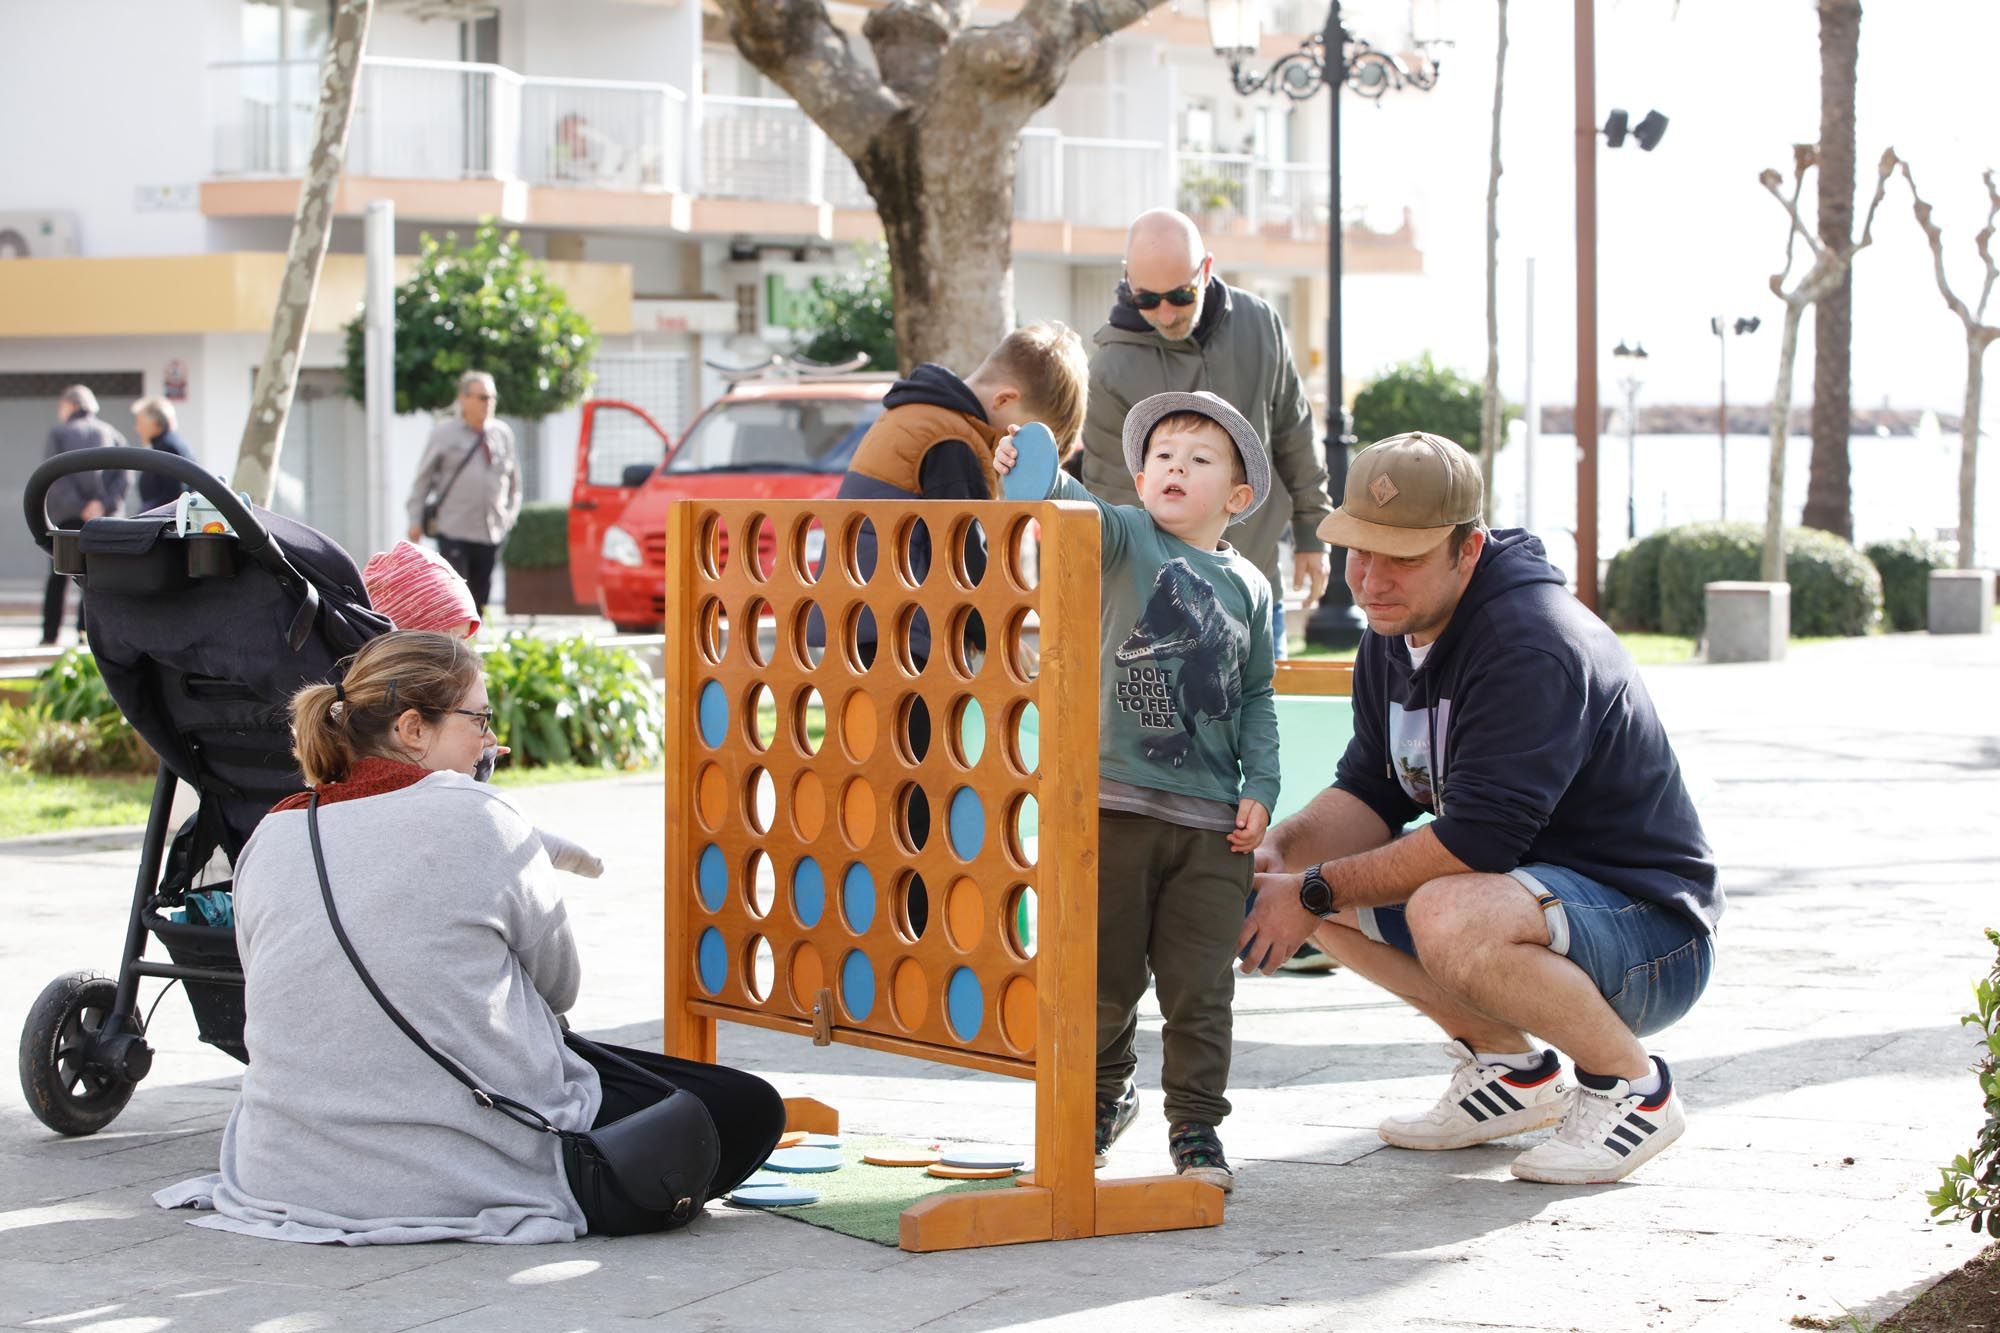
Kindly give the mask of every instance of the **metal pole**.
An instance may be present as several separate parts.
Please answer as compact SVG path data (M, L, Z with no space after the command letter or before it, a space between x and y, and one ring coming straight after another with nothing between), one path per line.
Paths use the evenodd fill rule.
M1721 521L1727 521L1727 435L1726 352L1728 329L1725 317L1717 316L1714 329L1718 337L1719 353L1719 389L1718 432L1720 467L1720 493L1719 516Z
M1324 79L1329 95L1329 167L1328 316L1326 353L1327 395L1325 438L1329 496L1336 507L1343 499L1348 471L1349 434L1344 404L1341 322L1343 265L1340 143L1341 97L1347 77L1346 34L1340 18L1339 0L1331 0L1324 29ZM1329 549L1330 572L1326 592L1308 620L1305 638L1315 646L1346 648L1358 645L1366 623L1354 606L1345 578L1345 550Z
M1524 487L1523 527L1531 531L1535 529L1535 455L1539 432L1540 406L1534 366L1534 342L1535 258L1531 256L1526 259L1526 280L1525 301L1526 330L1524 360Z
M1574 425L1577 449L1576 586L1578 599L1594 613L1598 608L1598 411L1596 177L1596 134L1594 106L1594 0L1575 0L1575 80L1577 373Z
M367 492L374 498L367 511L366 530L371 549L386 549L403 529L383 508L393 494L390 462L395 403L394 376L395 346L394 297L394 204L386 199L368 203L364 220L365 281L364 314L366 461Z
M1636 382L1628 381L1626 386L1627 412L1626 426L1628 461L1628 491L1627 502L1628 524L1628 541L1636 540Z

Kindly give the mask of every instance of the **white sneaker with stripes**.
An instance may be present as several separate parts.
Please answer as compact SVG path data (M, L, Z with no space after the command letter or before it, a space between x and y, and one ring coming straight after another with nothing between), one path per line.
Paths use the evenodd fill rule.
M1418 1150L1457 1149L1555 1125L1570 1102L1555 1051L1545 1050L1541 1064L1531 1071L1518 1071L1503 1063L1481 1064L1465 1042L1454 1040L1444 1047L1456 1064L1449 1086L1437 1103L1425 1111L1392 1115L1378 1124L1378 1134L1389 1145Z
M1596 1184L1620 1181L1677 1139L1685 1130L1686 1120L1667 1065L1655 1055L1653 1059L1662 1079L1659 1089L1647 1097L1631 1092L1627 1080L1616 1080L1605 1090L1580 1083L1571 1093L1562 1124L1553 1137L1517 1157L1510 1167L1513 1175L1524 1180L1561 1184Z

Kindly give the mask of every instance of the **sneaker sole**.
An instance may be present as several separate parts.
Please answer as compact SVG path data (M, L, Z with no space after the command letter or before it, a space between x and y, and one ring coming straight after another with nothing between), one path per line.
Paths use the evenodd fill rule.
M1292 959L1280 964L1278 971L1299 974L1324 974L1341 968L1341 962L1329 956L1322 955L1305 959Z
M1684 1122L1661 1128L1627 1158L1621 1159L1613 1168L1554 1168L1525 1165L1518 1159L1510 1166L1511 1174L1519 1179L1541 1183L1582 1185L1615 1183L1624 1179L1680 1137L1686 1127Z
M1183 1178L1192 1179L1213 1185L1226 1194L1232 1193L1234 1182L1233 1172L1211 1168L1190 1168L1177 1173Z
M1564 1112L1564 1103L1555 1102L1540 1106L1533 1106L1468 1126L1457 1133L1443 1136L1406 1132L1386 1124L1378 1126L1378 1136L1389 1145L1411 1150L1430 1151L1456 1150L1554 1126L1561 1122Z

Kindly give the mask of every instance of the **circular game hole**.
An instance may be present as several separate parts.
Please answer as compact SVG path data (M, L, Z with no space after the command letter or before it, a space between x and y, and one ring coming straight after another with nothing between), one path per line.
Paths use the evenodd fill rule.
M1040 571L1040 543L1039 524L1031 519L1023 518L1013 523L1008 530L1006 541L1006 565L1009 578L1018 590L1028 591L1038 587Z
M793 523L790 548L793 572L800 581L807 584L818 583L824 569L827 533L818 517L807 515Z
M746 783L746 819L756 833L763 834L770 830L775 814L776 799L774 782L768 770L753 766L748 773Z
M776 891L775 873L769 858L762 850L752 851L748 859L745 876L746 904L751 914L760 919L768 916L775 901Z
M727 780L719 764L705 763L698 772L696 786L697 790L696 811L698 819L705 831L713 833L719 830L727 813Z
M775 958L769 940L760 935L753 935L746 941L744 957L744 983L752 1000L760 1004L770 999L775 973Z
M698 626L697 643L702 657L709 665L720 665L726 655L729 641L729 619L727 610L719 598L709 597L702 601L697 619Z
M857 862L849 865L843 874L841 890L841 911L843 920L851 932L858 935L865 935L873 927L876 911L875 886L872 872L863 864Z
M928 926L930 915L929 895L923 876L913 871L905 870L898 875L891 897L894 928L907 943L915 943L922 938Z
M960 966L954 969L947 984L945 994L947 1022L954 1036L964 1043L976 1038L983 1024L984 990L977 975L970 967Z
M1036 862L1038 843L1038 803L1034 795L1024 794L1015 798L1009 805L1006 826L1008 852L1018 866L1024 869L1032 867Z
M920 587L927 578L932 560L932 549L929 529L923 518L911 516L902 521L897 528L896 539L897 568L902 580L912 587Z
M795 777L791 793L790 812L794 832L802 842L810 843L817 840L824 827L826 808L825 788L818 773L810 769L802 769Z
M1035 985L1029 977L1017 975L1006 982L1002 988L998 1010L999 1029L1003 1040L1016 1054L1027 1055L1033 1052L1036 1042L1038 1007Z
M844 527L841 536L841 558L843 567L852 583L866 585L874 574L877 562L876 528L870 518L850 518Z
M897 705L895 740L899 757L907 764L914 766L922 763L928 756L931 732L929 707L922 696L912 693L903 695Z
M729 551L728 530L719 515L711 513L703 517L698 531L696 556L701 572L711 580L721 577L727 567Z
M796 750L805 757L811 757L817 753L822 744L826 727L825 705L817 688L807 686L794 692L790 721L792 742Z
M898 962L891 971L890 1006L892 1017L906 1032L913 1032L921 1027L928 1015L928 995L929 981L920 963L913 958L906 957Z
M763 514L753 514L745 526L744 550L750 558L746 567L752 579L760 583L767 581L775 570L777 557L777 543L773 527Z
M850 846L857 850L865 849L874 837L877 811L874 791L866 779L857 777L849 780L842 789L840 815L841 830Z
M897 660L907 674L914 676L920 675L929 661L931 646L929 617L922 607L914 606L904 610L898 617L894 638Z
M707 927L699 937L697 949L697 975L704 990L713 996L720 993L727 979L727 951L723 936L715 927Z
M1039 762L1039 714L1037 704L1023 701L1011 710L1007 731L1009 763L1020 776L1032 776L1037 771Z
M727 896L728 875L726 858L718 846L710 844L704 847L698 858L696 884L699 897L706 910L713 912L719 910Z
M897 838L904 852L911 855L922 852L928 843L930 831L930 802L924 789L918 783L906 783L897 789L894 800Z
M873 754L877 741L878 719L876 706L872 697L864 690L857 689L850 692L843 701L841 715L841 742L849 760L857 764L865 761Z
M1033 888L1020 884L1010 890L1006 897L1001 922L1001 937L1007 950L1018 959L1025 961L1034 957L1038 949L1038 896Z
M794 657L803 670L818 669L826 654L827 627L824 616L817 604L809 600L800 602L793 612L791 639Z
M968 877L961 877L953 881L946 892L944 920L947 938L954 948L961 952L970 952L979 945L984 933L985 899L976 882Z
M959 520L953 527L950 539L951 558L950 567L954 582L963 590L973 590L982 581L987 560L987 541L983 524L976 518L966 517Z
M762 598L756 598L750 602L744 623L744 646L752 660L757 666L769 666L770 656L766 641L767 626L775 626L774 613L770 602Z
M972 608L961 608L953 614L949 630L948 644L950 661L953 670L960 678L968 681L977 677L987 661L985 624L981 612Z
M788 987L794 1006L803 1014L810 1014L826 982L824 963L818 949L809 941L801 941L794 947L787 966Z
M1009 618L1005 633L1002 653L1009 675L1020 684L1032 684L1038 679L1040 656L1037 635L1031 636L1027 623L1029 613L1022 609Z
M711 749L719 748L726 736L729 714L729 704L726 692L718 681L709 680L702 685L698 698L697 716L698 730L705 745Z
M794 915L802 926L808 929L818 926L825 909L826 890L824 874L817 860L809 855L801 858L794 868L791 886L791 902Z
M978 765L984 752L986 741L986 723L982 706L977 699L969 695L962 695L956 700L952 708L952 717L947 733L951 743L950 748L953 759L959 767L970 770Z
M844 624L843 652L850 669L856 673L864 673L871 669L877 654L877 623L873 610L864 604L849 609Z
M769 687L759 682L751 689L746 717L750 730L747 738L754 749L760 752L769 750L777 730L777 710L775 701Z
M840 977L840 1002L852 1020L862 1023L868 1019L874 1007L876 984L873 964L866 953L857 949L849 952L843 960Z
M983 849L986 833L986 822L983 804L977 792L969 786L961 786L951 794L948 810L948 826L951 849L961 860L969 862L977 859Z

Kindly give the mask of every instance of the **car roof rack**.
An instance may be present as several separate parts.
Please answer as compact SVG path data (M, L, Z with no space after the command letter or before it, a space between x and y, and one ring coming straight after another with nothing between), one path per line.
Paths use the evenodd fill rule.
M794 355L773 354L764 362L741 366L735 366L708 359L703 364L718 372L729 385L750 382L780 382L836 379L851 375L867 366L870 357L864 351L840 363L819 363Z

